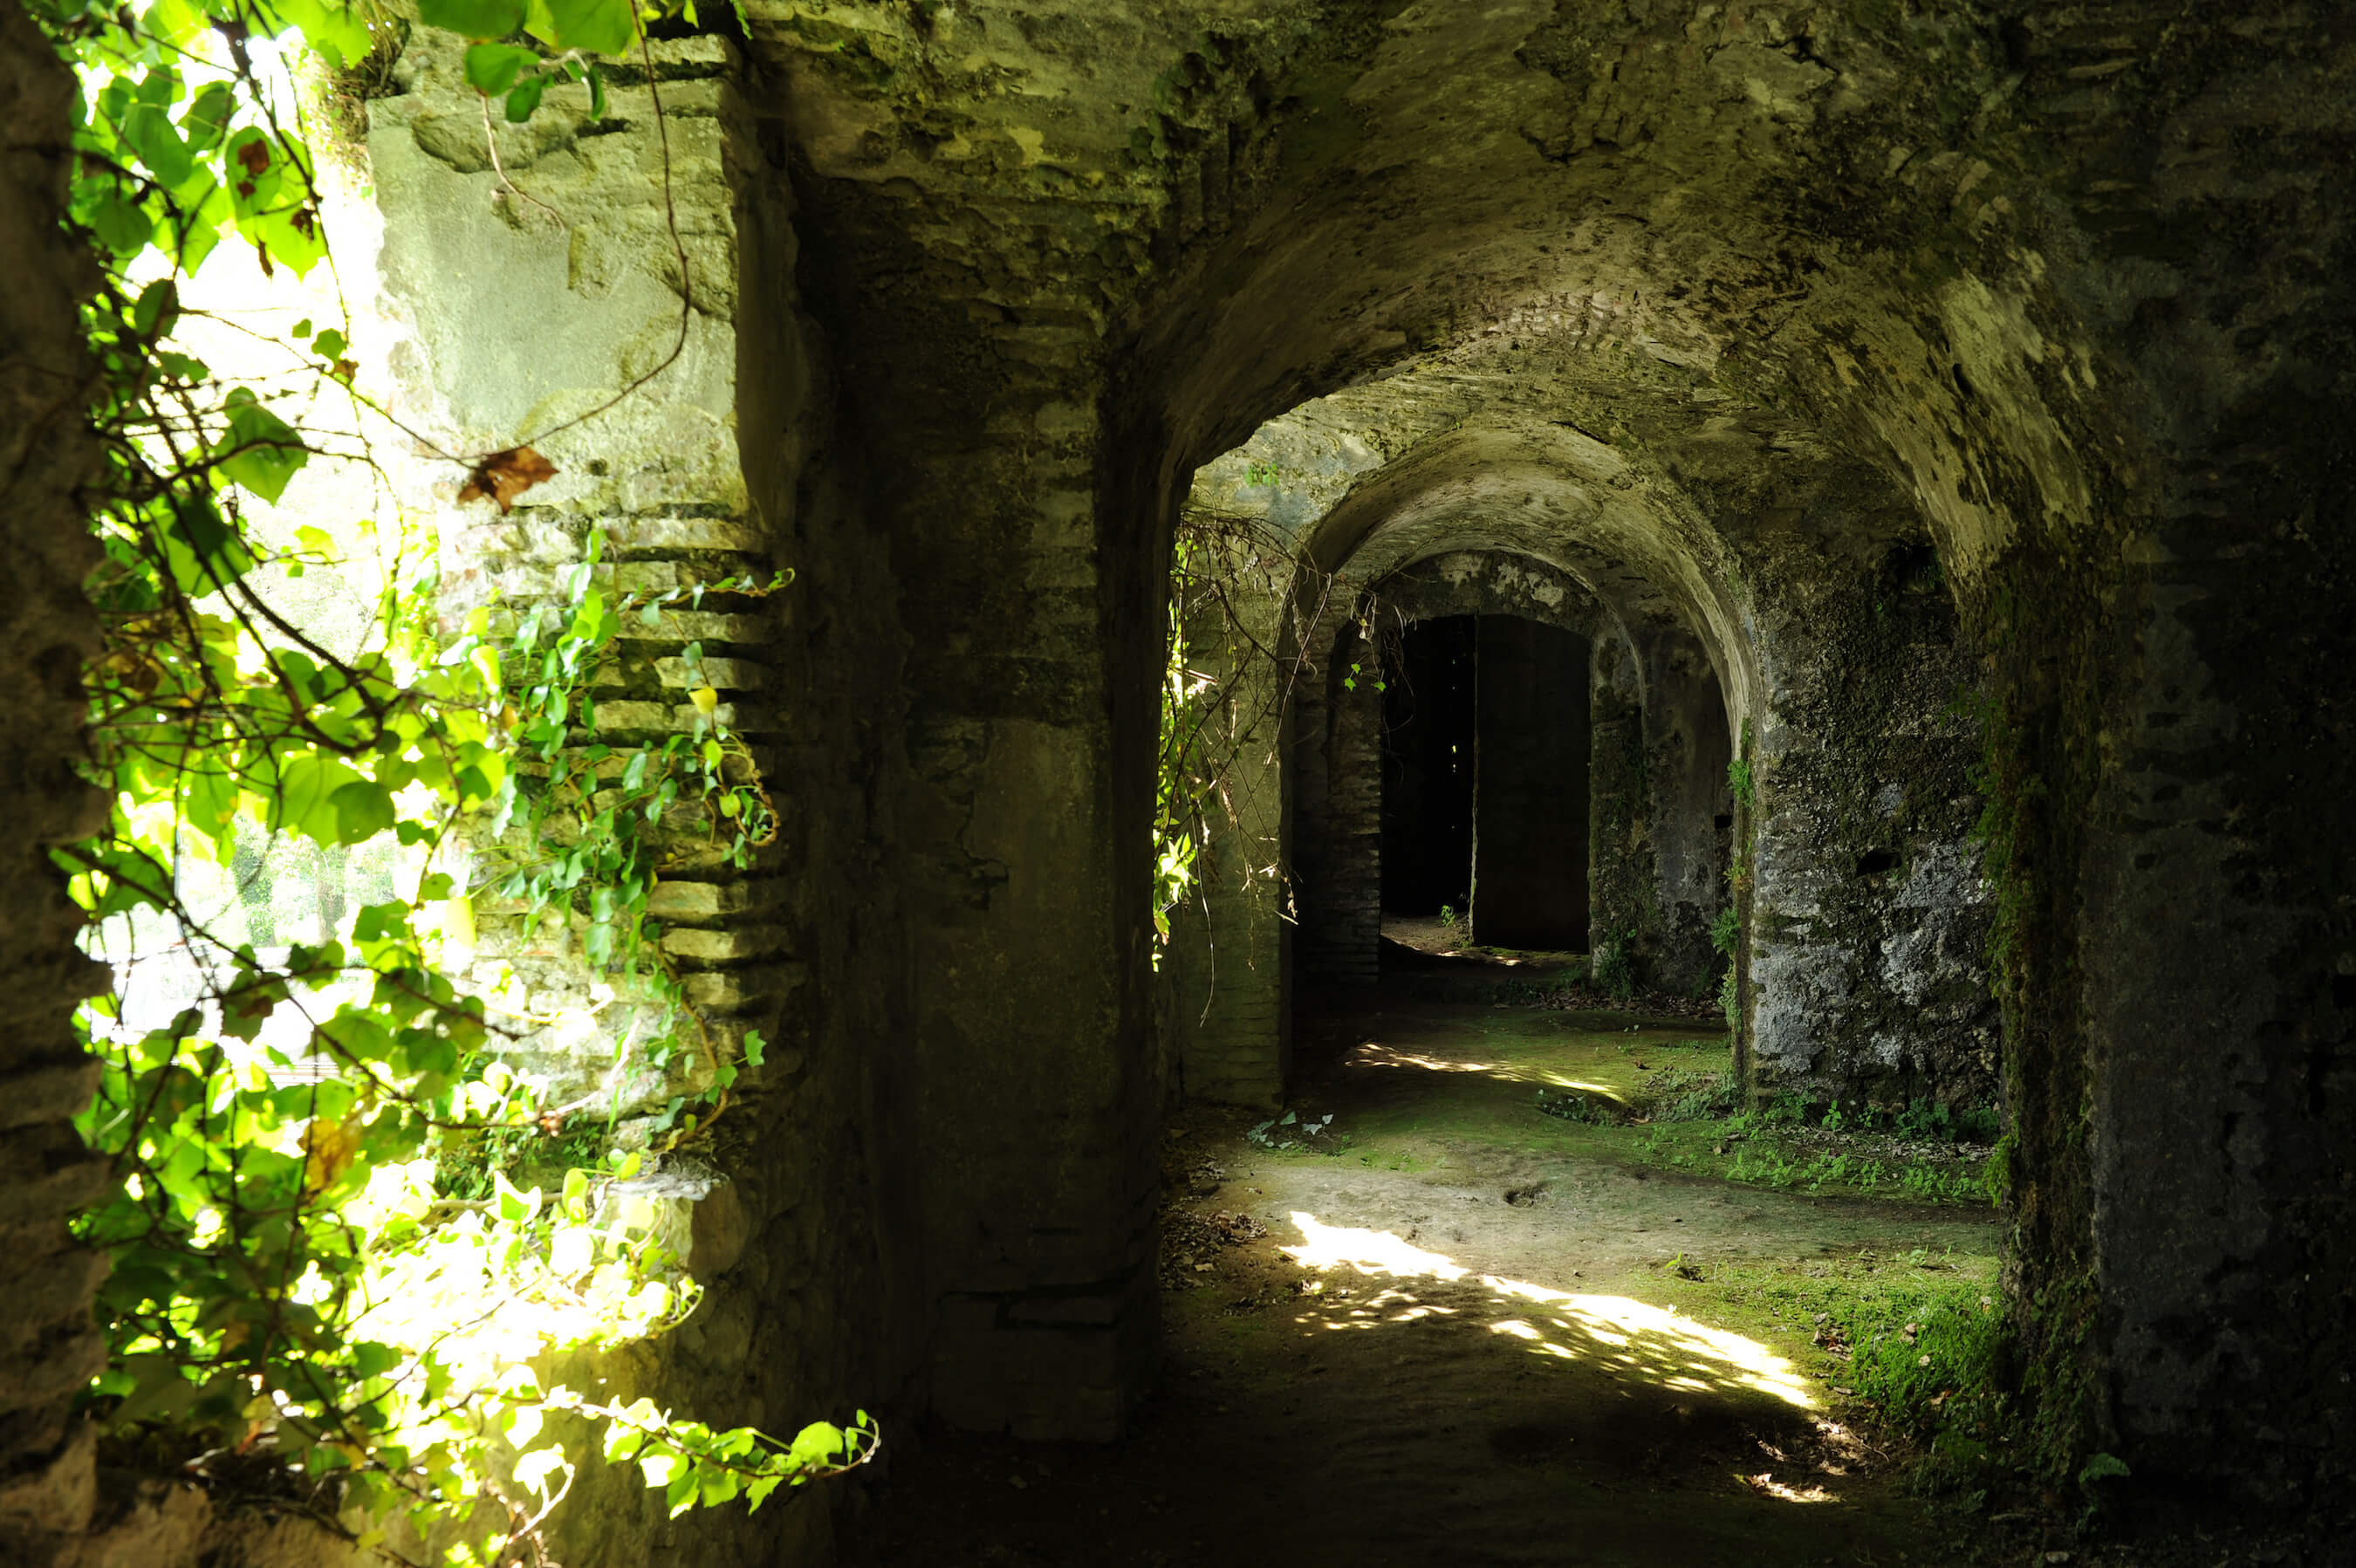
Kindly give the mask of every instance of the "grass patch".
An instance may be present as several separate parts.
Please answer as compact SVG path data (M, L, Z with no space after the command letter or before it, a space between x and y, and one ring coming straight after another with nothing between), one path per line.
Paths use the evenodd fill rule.
M1663 1266L1665 1283L1682 1292L1707 1292L1787 1332L1804 1333L1815 1348L1817 1371L1835 1391L1866 1404L1880 1435L1903 1441L1912 1449L1918 1483L1933 1494L1981 1493L2024 1466L2029 1455L2013 1455L2017 1367L2013 1336L2000 1302L1994 1258L1935 1255L1918 1250L1887 1256L1871 1252L1793 1268L1730 1266L1703 1272Z

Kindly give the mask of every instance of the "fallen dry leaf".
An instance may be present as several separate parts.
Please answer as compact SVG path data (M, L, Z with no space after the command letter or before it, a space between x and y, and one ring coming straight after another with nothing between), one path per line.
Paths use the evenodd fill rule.
M503 515L510 511L517 498L533 487L554 477L559 471L550 461L528 446L494 453L483 459L456 497L460 505L479 499L493 499Z

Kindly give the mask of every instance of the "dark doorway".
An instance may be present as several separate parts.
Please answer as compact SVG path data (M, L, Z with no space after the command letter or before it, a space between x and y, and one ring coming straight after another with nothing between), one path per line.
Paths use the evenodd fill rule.
M1444 907L1463 915L1471 902L1473 830L1476 619L1462 615L1417 622L1407 628L1387 682L1382 765L1381 830L1382 902L1386 913L1414 917L1436 917Z
M1444 617L1413 624L1402 635L1385 695L1381 857L1383 909L1389 915L1426 918L1449 908L1470 918L1472 940L1491 946L1584 951L1589 925L1589 642L1579 635L1514 617Z
M1477 619L1472 938L1480 945L1583 952L1589 937L1590 643L1583 636L1515 617L1492 616Z

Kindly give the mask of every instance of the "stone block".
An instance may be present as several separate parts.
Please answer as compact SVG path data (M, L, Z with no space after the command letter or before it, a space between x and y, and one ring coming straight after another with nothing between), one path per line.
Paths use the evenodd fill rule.
M661 940L662 950L672 956L714 962L739 961L788 950L789 933L782 926L754 926L725 929L674 928L666 931Z
M776 640L778 628L773 618L763 615L693 610L667 609L657 612L652 623L637 613L621 618L620 636L626 640L696 641L762 644Z
M668 919L712 919L757 908L770 908L782 900L786 886L776 878L766 878L749 881L716 882L669 880L659 882L648 897L648 913Z
M691 1005L718 1013L744 1013L790 995L803 983L807 973L799 964L772 964L749 972L711 972L685 975L681 985Z
M0 1131L70 1117L80 1112L92 1098L100 1070L97 1061L80 1058L41 1064L0 1079Z
M701 677L717 690L749 691L764 689L770 680L768 668L746 660L724 658L705 658L700 661ZM664 686L683 689L696 685L696 670L683 658L670 657L657 660L656 672Z
M632 700L598 702L594 710L594 728L599 734L656 731L668 731L673 728L673 707L663 703Z
M648 517L615 521L605 527L609 542L616 550L634 552L724 552L766 556L771 547L764 531L753 523L729 519L686 517Z

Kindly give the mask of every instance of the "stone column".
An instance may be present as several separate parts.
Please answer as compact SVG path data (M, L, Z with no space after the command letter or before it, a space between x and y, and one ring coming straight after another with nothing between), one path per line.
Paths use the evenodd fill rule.
M1891 1106L1926 1096L1961 1107L1991 1103L1997 1092L1997 1021L1987 986L1986 946L1989 903L1971 832L1980 803L1970 779L1978 730L1969 706L1978 671L1929 551L1900 545L1874 563L1775 560L1756 572L1757 647L1766 691L1750 751L1755 799L1749 950L1751 1056L1756 1087Z
M1659 924L1656 867L1653 839L1655 814L1647 765L1645 712L1636 650L1625 636L1615 631L1597 637L1592 645L1590 689L1590 749L1589 757L1590 952L1606 941L1617 942L1643 980L1656 943Z
M1650 785L1657 918L1640 968L1646 983L1660 990L1709 995L1723 961L1711 944L1712 923L1729 901L1726 856L1735 811L1727 771L1732 754L1726 708L1716 674L1697 639L1676 631L1648 638L1644 714L1645 774Z
M1383 703L1380 650L1353 621L1337 617L1312 630L1312 659L1303 679L1291 752L1296 768L1295 807L1300 931L1296 940L1302 983L1312 986L1372 984L1378 979L1381 934L1381 734Z
M948 426L992 435L915 446L884 503L905 549L910 656L908 854L916 870L910 902L916 979L913 1076L930 1287L937 1316L930 1359L933 1408L950 1423L1045 1439L1108 1439L1119 1434L1150 1373L1158 1301L1154 1271L1155 1116L1162 1095L1151 1039L1151 919L1142 876L1151 785L1150 736L1124 734L1156 687L1164 586L1135 547L1116 540L1097 485L1105 446L1089 375L1093 338L1009 326L975 400L941 411Z
M1586 638L1516 617L1483 616L1478 622L1472 927L1474 941L1486 945L1581 951L1588 940L1589 645Z

